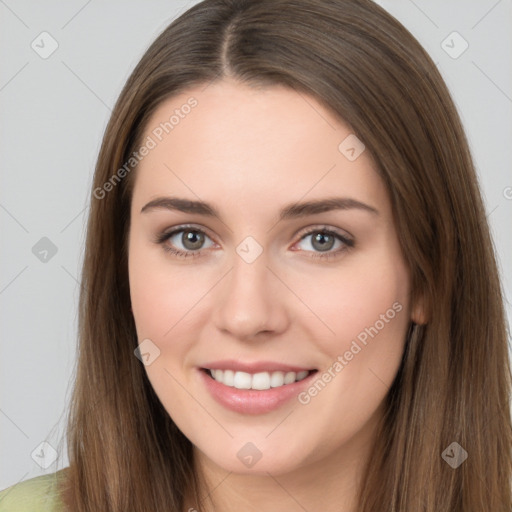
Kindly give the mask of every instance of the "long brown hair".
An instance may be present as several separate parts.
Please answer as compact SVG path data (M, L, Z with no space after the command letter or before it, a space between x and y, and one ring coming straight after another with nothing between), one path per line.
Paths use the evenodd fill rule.
M113 178L139 147L150 116L163 101L190 88L229 76L252 86L285 85L301 93L310 94L351 127L373 157L389 193L402 250L411 272L412 300L423 297L428 311L428 324L410 327L401 367L386 398L386 411L361 488L358 511L433 512L511 511L512 435L510 411L511 378L503 300L492 242L470 150L457 110L434 63L417 41L396 19L370 0L206 0L193 6L162 32L140 60L119 96L103 139L91 193L79 312L79 344L76 380L70 408L67 437L70 464L65 495L70 512L182 511L186 489L199 490L190 442L175 425L153 391L140 361L133 355L138 342L130 306L127 255L130 204L136 165ZM456 443L467 452L467 459L455 469L447 460L459 448Z

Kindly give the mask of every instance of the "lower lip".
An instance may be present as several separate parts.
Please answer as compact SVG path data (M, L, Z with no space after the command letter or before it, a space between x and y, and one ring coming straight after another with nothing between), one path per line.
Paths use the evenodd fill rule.
M211 377L206 371L199 369L200 377L213 398L220 404L233 411L244 414L263 414L277 409L294 397L296 397L303 389L309 385L312 379L317 372L313 372L301 381L266 390L243 390L222 384Z

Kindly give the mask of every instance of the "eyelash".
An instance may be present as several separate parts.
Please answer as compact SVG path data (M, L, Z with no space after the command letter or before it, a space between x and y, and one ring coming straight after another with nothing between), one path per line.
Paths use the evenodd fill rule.
M323 260L330 260L337 257L342 253L354 247L355 244L353 240L341 234L334 230L328 228L328 226L322 226L311 229L305 233L301 233L299 242L310 235L320 233L324 235L332 235L343 243L346 246L333 252L320 253L316 251L308 256L314 258L319 258ZM174 255L180 258L197 257L202 257L203 249L195 251L184 251L177 249L165 244L166 241L176 234L185 231L190 231L203 234L210 238L206 232L193 226L185 225L176 228L169 232L162 232L155 238L154 242L162 246L165 251Z

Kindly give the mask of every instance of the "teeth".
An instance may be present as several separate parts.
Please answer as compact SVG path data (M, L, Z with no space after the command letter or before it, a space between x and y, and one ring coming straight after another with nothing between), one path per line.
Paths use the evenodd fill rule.
M297 375L296 380L300 381L301 380L308 376L309 372L310 371L305 370L304 371L298 372Z
M234 374L236 373L231 370L227 370L223 371L219 370L221 373L220 379L226 385L233 387L234 385Z
M227 386L233 387L240 389L269 390L268 389L290 384L297 381L301 381L308 376L309 372L306 370L298 372L284 372L280 371L272 372L262 372L251 374L245 372L229 370L209 369L210 375L217 381Z
M234 376L234 382L233 386L238 389L251 389L252 382L252 378L250 374L243 372L236 372ZM222 379L222 370L216 370L216 380L219 380L219 372Z
M294 372L287 372L284 376L284 384L290 384L294 382L295 382L296 377L296 373Z
M284 373L280 371L276 371L278 372L273 372L270 377L270 386L273 387L279 387L283 385L284 385Z
M267 372L259 372L261 373L257 373L252 376L252 384L251 388L253 389L262 390L270 389L270 374Z

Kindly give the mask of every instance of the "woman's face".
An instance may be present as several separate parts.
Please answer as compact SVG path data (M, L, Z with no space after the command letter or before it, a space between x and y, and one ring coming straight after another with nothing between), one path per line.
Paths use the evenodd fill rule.
M133 312L147 376L166 410L206 463L237 473L280 474L333 458L358 460L370 442L384 399L399 367L409 321L420 321L420 313L410 305L410 282L393 222L389 198L368 152L347 127L311 97L280 86L259 90L226 80L187 91L161 104L148 123L133 193L129 239L129 278Z

